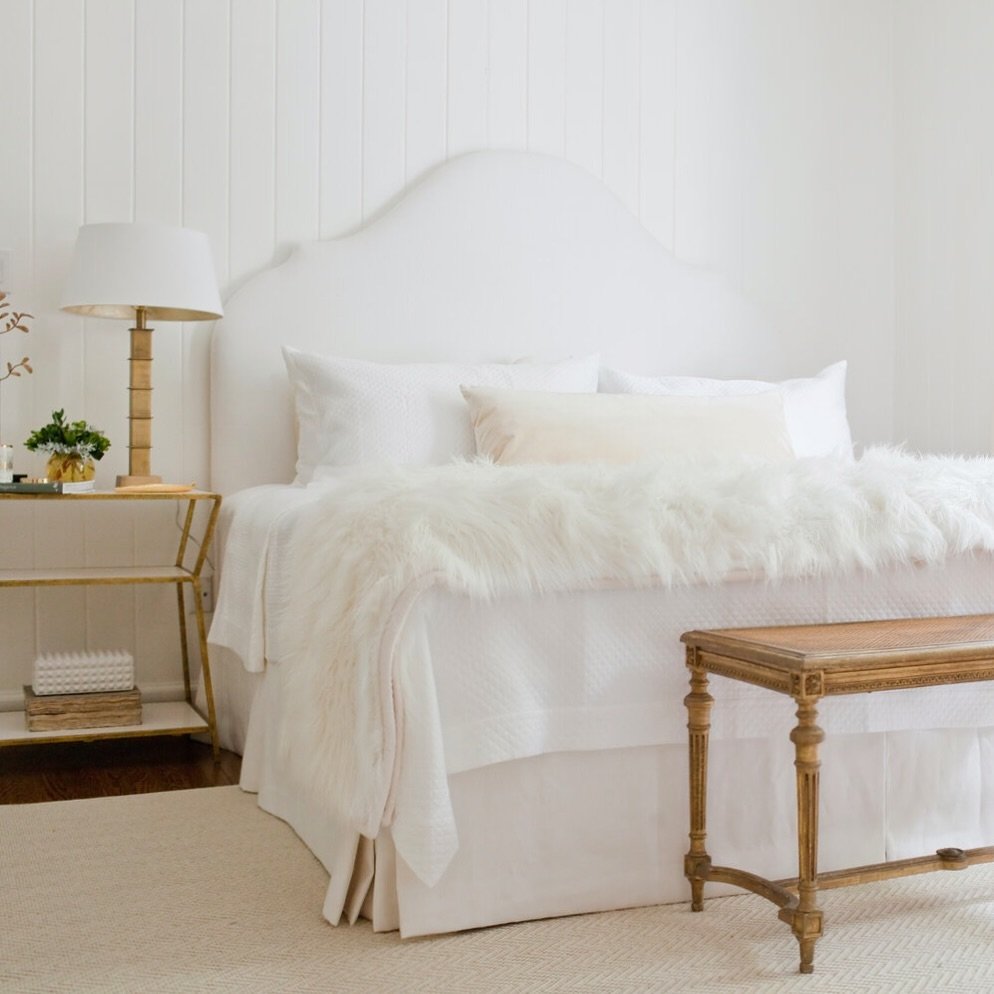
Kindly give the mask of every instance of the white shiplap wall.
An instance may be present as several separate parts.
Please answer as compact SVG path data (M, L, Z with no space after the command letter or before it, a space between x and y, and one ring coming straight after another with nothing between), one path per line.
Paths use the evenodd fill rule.
M56 406L105 427L115 443L97 478L106 483L126 465L125 324L74 318L57 311L60 286L78 224L103 220L151 219L188 225L209 233L223 292L282 257L296 241L336 236L372 216L428 168L450 156L482 147L526 148L567 157L602 178L664 244L686 259L719 268L765 306L784 332L783 368L742 372L801 375L844 355L852 361L852 420L861 441L890 437L893 384L893 0L475 0L0 0L0 40L5 60L0 98L0 247L14 250L13 290L19 305L37 315L32 334L14 347L0 338L1 354L26 343L37 373L0 387L0 433L18 442ZM175 680L175 621L172 591L4 592L0 693L15 694L37 650L125 645L136 650L145 685ZM174 535L171 519L111 513L58 513L23 505L3 509L0 564L152 560L168 554ZM155 470L173 480L207 481L208 326L160 326L155 333ZM495 353L494 343L480 342L481 358ZM41 468L21 451L22 468Z
M930 451L991 453L994 403L994 185L994 4L969 0L907 0L897 23L896 93L897 197L897 358L896 433L914 447Z

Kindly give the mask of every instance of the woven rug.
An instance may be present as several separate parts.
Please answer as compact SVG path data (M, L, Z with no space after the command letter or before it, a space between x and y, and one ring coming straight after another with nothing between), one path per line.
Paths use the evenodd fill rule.
M704 914L692 915L684 904L534 922L402 942L396 934L373 935L367 923L334 929L319 916L327 875L287 826L257 809L254 797L231 787L0 808L0 992L43 992L197 992L501 992L806 992L994 992L994 865L825 893L826 935L818 944L815 975L797 975L796 943L769 903L749 894L709 901Z

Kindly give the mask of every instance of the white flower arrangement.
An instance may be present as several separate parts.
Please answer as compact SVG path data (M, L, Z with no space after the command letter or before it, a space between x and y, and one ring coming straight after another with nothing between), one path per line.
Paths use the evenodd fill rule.
M39 451L76 458L84 462L91 460L99 461L110 446L110 442L103 432L90 426L84 421L67 422L63 410L53 411L52 422L34 431L24 443L26 449L33 452Z

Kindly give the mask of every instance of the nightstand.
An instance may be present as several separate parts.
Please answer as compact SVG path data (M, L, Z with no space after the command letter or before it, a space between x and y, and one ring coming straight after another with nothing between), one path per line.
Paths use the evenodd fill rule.
M172 584L176 586L185 701L145 702L141 725L39 732L28 732L23 711L0 712L0 747L76 740L87 741L110 738L209 733L215 760L220 756L209 662L201 583L201 575L215 527L221 502L221 494L203 491L171 493L125 493L97 491L69 495L0 493L0 516L3 502L17 500L82 504L110 501L172 501L186 504L175 563L170 565L78 567L0 570L0 588L148 584ZM206 718L193 707L184 593L188 587L192 592L207 708ZM200 506L206 510L198 550L194 551L193 526Z

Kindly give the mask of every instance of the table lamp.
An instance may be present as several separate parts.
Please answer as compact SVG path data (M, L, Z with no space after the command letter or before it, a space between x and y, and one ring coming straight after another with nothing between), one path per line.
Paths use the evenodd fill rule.
M131 330L129 392L129 475L117 477L117 486L130 486L162 482L160 477L151 474L150 458L152 430L151 394L152 332L146 320L189 321L213 320L223 315L208 239L204 233L159 223L93 223L80 227L63 296L62 310L91 317L135 320Z

